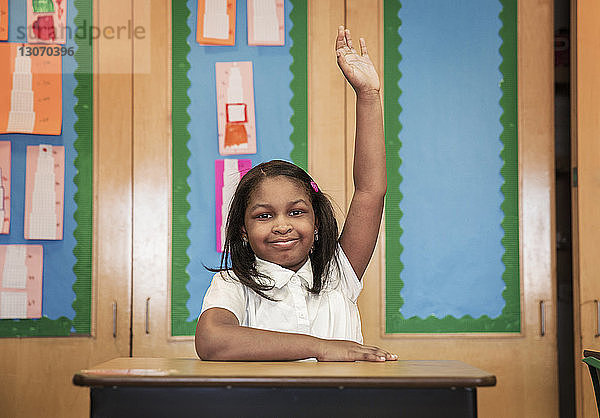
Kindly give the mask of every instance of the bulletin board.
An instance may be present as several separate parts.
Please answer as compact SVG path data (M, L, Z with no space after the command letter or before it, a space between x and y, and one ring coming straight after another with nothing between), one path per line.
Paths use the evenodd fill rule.
M385 122L388 180L385 215L386 225L385 332L389 334L418 333L519 333L521 328L519 249L519 205L517 117L517 0L468 0L459 2L423 0L384 0L384 38Z
M287 160L307 169L307 5L305 0L286 0L281 2L284 12L283 45L252 45L248 38L249 26L247 0L227 0L230 30L217 45L202 45L197 41L198 23L211 24L211 19L198 18L199 2L194 0L172 2L172 121L173 125L172 154L173 179L172 190L172 258L171 281L171 335L176 336L190 336L194 334L204 295L214 274L204 267L219 267L221 254L217 249L217 225L215 185L217 181L216 168L217 160L238 159L246 165L249 159L252 166L274 159ZM224 155L219 152L219 133L217 107L217 80L220 63L251 62L254 100L256 153ZM224 12L217 18L225 20Z
M91 326L92 270L92 150L92 49L90 40L82 33L88 33L92 20L92 2L87 0L62 0L58 2L45 2L45 7L54 7L58 18L66 21L66 33L55 25L56 35L66 35L64 43L51 51L58 52L62 66L60 72L62 98L58 97L58 103L62 103L62 113L57 120L58 131L53 134L6 133L0 134L0 142L9 143L11 163L10 178L10 233L0 235L0 246L29 245L43 253L42 298L41 319L0 319L0 337L65 336L90 334ZM56 185L64 184L64 194L57 188L56 199L62 199L63 210L57 218L62 227L58 233L50 232L53 238L39 239L41 235L25 227L31 218L26 219L26 172L29 168L28 148L40 153L53 149L62 157L53 161L57 176L52 178ZM11 0L8 4L8 38L0 44L8 42L22 43L27 41L27 1ZM32 55L44 54L42 47L48 43L32 45ZM34 94L34 99L55 103L56 95L40 98ZM56 120L56 116L46 114L41 120ZM45 16L48 20L49 13L40 13L34 17ZM2 62L3 71L7 72L7 62ZM38 239L24 239L31 232L34 237Z

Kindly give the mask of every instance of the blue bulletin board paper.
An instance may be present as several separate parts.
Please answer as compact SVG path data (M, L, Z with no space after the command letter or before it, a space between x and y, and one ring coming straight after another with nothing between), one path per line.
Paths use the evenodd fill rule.
M458 2L439 2L416 0L385 0L385 86L385 117L389 183L386 204L386 333L520 332L519 252L518 235L518 183L516 113L516 0L465 0Z
M27 244L43 246L43 284L42 319L0 320L0 337L38 336L65 336L73 334L89 335L91 328L91 287L92 203L92 104L91 43L85 37L67 36L65 47L72 48L73 55L65 54L62 58L62 105L63 109L62 132L59 136L18 134L0 134L0 140L10 140L12 149L11 222L9 235L0 235L0 244ZM24 240L25 165L27 145L65 145L64 228L62 241ZM26 42L26 2L13 0L9 3L9 42ZM74 29L92 24L91 3L84 0L67 1L67 26L76 33Z
M247 39L247 20L246 1L237 1L235 46L203 46L196 43L197 0L186 2L173 2L173 183L171 321L172 335L194 335L196 322L202 305L202 301L213 275L205 266L214 267L219 266L221 254L216 251L215 194L214 160L226 158L251 158L253 166L272 159L286 159L306 169L307 163L307 124L306 1L285 1L285 46L249 46ZM230 62L251 61L253 65L256 118L257 153L224 157L218 153L215 70L215 62Z

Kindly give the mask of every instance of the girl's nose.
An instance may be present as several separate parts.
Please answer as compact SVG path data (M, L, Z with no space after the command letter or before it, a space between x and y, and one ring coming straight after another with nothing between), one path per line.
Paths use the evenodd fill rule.
M284 234L288 233L293 229L291 224L285 219L279 218L277 218L273 225L272 231L275 233L280 234Z

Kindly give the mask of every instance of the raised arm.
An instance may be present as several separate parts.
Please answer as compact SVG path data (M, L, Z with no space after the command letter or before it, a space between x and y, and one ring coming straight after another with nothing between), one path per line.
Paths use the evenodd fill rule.
M340 243L358 277L361 278L369 262L376 244L382 215L387 183L382 109L380 95L380 81L374 66L369 57L364 39L360 38L360 53L355 49L349 30L339 26L335 45L338 64L344 75L356 93L356 124L354 162L353 168L354 192L340 239Z

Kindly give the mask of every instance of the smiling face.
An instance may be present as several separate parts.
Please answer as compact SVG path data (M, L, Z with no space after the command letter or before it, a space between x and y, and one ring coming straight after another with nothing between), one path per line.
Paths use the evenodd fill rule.
M290 270L297 271L307 260L314 240L315 222L315 216L309 196L303 188L296 182L284 176L265 178L250 196L245 212L243 233L247 238L256 256L264 260L275 263Z

